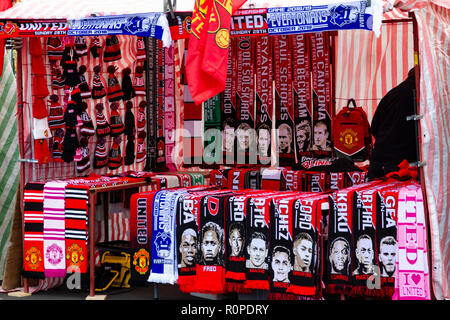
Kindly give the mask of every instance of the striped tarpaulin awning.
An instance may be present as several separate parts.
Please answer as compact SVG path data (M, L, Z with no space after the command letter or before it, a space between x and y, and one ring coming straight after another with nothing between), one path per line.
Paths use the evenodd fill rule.
M376 38L369 32L356 30L348 31L339 31L336 41L336 105L337 111L344 106L347 98L354 98L359 106L363 107L367 113L370 121L380 100L387 92L405 79L409 69L414 66L413 23L405 20L410 12L414 12L418 26L419 61L420 69L420 86L418 112L424 118L420 121L421 135L421 160L426 162L422 184L426 194L427 205L430 227L429 242L431 246L430 256L431 260L431 279L434 296L438 299L450 299L450 174L449 170L450 138L450 116L448 109L450 102L450 40L450 3L441 0L425 1L390 0L385 2L387 10L384 15L384 20L403 19L402 23L390 23L382 25L380 38ZM389 10L389 3L393 9Z
M8 51L6 51L4 61L3 72L0 81L0 156L0 279L3 278L5 263L8 249L10 233L11 223L15 208L17 190L19 179L19 172L20 168L18 160L19 156L19 152L17 134L16 109L16 85L15 78L10 63Z

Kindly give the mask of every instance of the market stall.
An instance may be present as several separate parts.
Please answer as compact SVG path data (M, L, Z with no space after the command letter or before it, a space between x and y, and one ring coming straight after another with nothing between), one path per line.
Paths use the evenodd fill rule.
M354 256L346 274L334 273L330 255L335 239L345 239L353 250L360 245L348 232L379 239L396 231L377 226L387 193L399 201L395 209L398 225L409 222L402 219L410 206L415 208L417 232L426 235L419 249L421 260L415 267L420 280L416 284L422 291L415 298L430 299L429 272L431 276L434 297L441 299L447 296L447 277L439 262L447 260L446 241L436 224L445 224L447 186L429 178L439 174L420 157L420 185L402 171L396 176L409 182L364 183L368 154L357 148L341 159L333 157L340 139L335 137L335 117L352 99L371 118L378 101L414 65L420 65L415 122L423 116L428 122L419 122L420 153L432 154L434 161L444 161L443 154L430 147L433 110L429 113L429 80L447 73L426 66L435 58L428 53L431 45L422 38L429 33L425 21L448 17L446 9L438 4L421 3L411 8L401 3L414 14L386 13L382 21L383 1L318 1L317 5L303 5L298 2L266 5L251 1L232 16L225 74L224 89L199 103L193 74L191 26L196 25L191 6L185 11L178 7L166 14L153 13L142 1L131 9L108 5L108 11L87 2L78 16L70 16L66 7L59 8L60 1L51 1L51 13L30 10L31 1L23 1L23 6L16 6L0 16L10 26L11 36L24 37L18 81L19 136L21 141L22 189L28 182L39 183L44 195L39 201L45 203L45 188L50 181L66 180L66 191L88 179L123 179L125 186L137 178L142 185L154 184L128 198L130 210L130 256L134 257L130 283L177 283L182 291L220 294L230 292L245 294L254 289L269 290L271 299L322 299L324 293L344 297L411 298L415 289L401 290L390 274L382 280L382 287L368 288L364 286L374 272L356 273L358 256ZM294 234L311 229L302 224L286 233L277 226L309 212L308 221L314 221L311 234L314 250L311 269L293 269L289 284L268 269L246 268L243 264L251 257L230 255L234 248L226 247L224 230L241 217L239 209L247 200L264 204L262 208L246 207L247 215L265 210L266 229L254 230L259 226L248 224L244 227L276 240L266 244L274 255L264 263L275 262L275 248L293 246ZM41 152L42 142L49 138L35 136L42 126L36 119L58 126L59 117L51 119L44 114L51 110L57 117L60 100L65 102L63 110L70 110L71 102L85 106L79 125L75 117L72 133L94 137L75 147L67 143L71 137L64 137L66 151L73 148L72 158L83 148L88 152L77 161L54 162L55 154ZM220 257L198 261L194 266L183 266L175 246L182 243L183 231L197 228L199 241L204 237L199 230L210 224L217 224L222 231ZM98 190L94 187L84 212L89 218L89 231L83 228L84 236L89 238L90 298L94 295L94 195ZM138 116L133 138L120 140L113 134L108 137L109 155L100 131L108 120L119 137L126 128L129 111ZM75 68L79 76L69 92L58 84L58 66L67 81ZM62 46L72 48L68 57L61 59L54 43L48 40L65 35ZM198 203L196 224L191 225L186 217L192 216L190 200ZM347 228L330 229L330 225L340 225L345 204ZM48 80L48 87L37 91L38 75ZM440 91L438 108L445 106L447 87ZM91 165L99 156L106 162L103 169ZM208 184L211 177L211 187L184 188L196 184ZM42 97L49 99L48 111L39 102ZM371 221L370 231L364 230L364 218ZM41 56L44 72L38 68L36 56ZM218 37L216 45L226 44L229 39ZM446 148L445 139L434 142L440 148ZM80 55L73 68L73 53L78 51ZM428 251L431 257L432 270L428 270ZM379 55L367 57L363 52L374 52ZM353 202L338 203L343 197ZM48 128L54 140L59 136ZM371 243L381 251L381 243ZM85 177L90 170L97 175ZM375 198L359 207L355 205ZM445 86L446 81L433 82Z

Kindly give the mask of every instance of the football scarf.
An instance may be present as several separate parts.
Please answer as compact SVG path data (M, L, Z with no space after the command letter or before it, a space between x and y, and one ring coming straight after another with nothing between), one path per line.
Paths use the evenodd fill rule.
M397 236L398 242L398 256L396 261L395 288L393 300L430 300L430 295L429 274L427 252L427 236L422 195L422 191L418 185L405 186L399 191L398 210Z
M394 291L397 251L398 249L397 242L397 229L398 207L398 194L401 186L393 187L389 186L377 192L376 198L377 212L376 231L377 247L379 255L378 258L380 270L380 282L382 297L390 299L393 295Z
M165 57L164 76L164 116L165 134L164 132L165 140L165 147L166 163L169 171L176 171L176 167L174 163L173 155L175 146L175 127L176 129L175 120L175 90L174 85L175 81L174 58L174 46L170 46L169 48L164 48Z
M157 62L156 55L158 54L156 40L152 38L144 37L144 41L147 41L146 48L147 60L145 73L146 79L145 81L146 85L146 101L141 101L139 104L139 110L137 114L137 131L146 131L148 136L147 141L147 153L145 167L145 171L154 171L156 164L156 132L157 128L156 111L157 105L156 101L157 75ZM141 116L145 111L144 117ZM144 128L141 127L145 124ZM138 93L137 89L135 93Z
M182 195L183 191L179 190L176 191L162 190L156 193L153 203L152 232L151 237L152 241L151 254L151 272L147 282L175 284L178 275L176 261L177 254L175 250L175 223L178 198Z
M223 137L222 142L222 148L223 160L225 164L233 164L235 160L235 147L236 149L235 137L236 121L237 117L235 99L235 94L236 70L237 72L236 61L233 55L235 44L236 43L232 37L228 52L227 78L222 96L223 101L221 105L221 112L222 126L221 128Z
M285 169L283 168L262 168L261 171L261 189L264 190L271 190L280 191L281 189L281 182L282 174Z
M329 54L330 50L328 32L320 32L310 34L311 44L311 67L312 75L313 109L313 145L312 149L315 157L328 157L332 155L331 126L332 120L331 107L332 109L331 96L331 83L330 60Z
M261 175L259 170L249 170L245 172L244 177L244 189L248 189L259 190L261 189Z
M65 244L65 190L66 182L52 181L46 183L44 186L44 198L43 207L44 219L43 228L44 259L45 277L64 277L66 273Z
M201 199L212 192L210 191L197 191L184 194L179 198L178 203L176 222L177 252L178 278L177 283L181 291L186 292L191 292L195 291L196 275L196 266L199 258L198 225L201 206Z
M276 143L280 165L291 165L295 163L294 155L294 121L292 77L292 58L290 38L286 35L278 35L273 37L274 67L275 72L274 76L275 84L275 99L277 136Z
M202 167L206 168L210 168L217 167L221 163L222 153L221 155L222 149L220 148L221 142L215 140L221 136L216 133L221 131L221 110L222 100L221 98L222 94L219 94L207 100L203 103L204 115L204 140L203 144L204 148L203 161Z
M222 194L208 195L202 198L201 203L201 209L198 220L199 230L199 258L196 267L195 291L205 293L219 294L224 292L225 280L225 239L224 228L225 210L228 199L234 194L230 193Z
M165 58L164 49L162 45L162 41L157 41L157 54L156 58L157 68L156 74L158 83L156 93L156 110L154 111L156 119L156 166L155 171L167 171L166 165L165 142L165 79Z
M324 261L328 261L324 268L326 270L325 274L326 292L330 294L348 294L351 289L351 279L354 263L352 260L353 242L353 227L354 196L355 190L360 190L380 183L380 181L374 181L372 182L350 187L340 190L332 194L329 198L330 209L328 227L328 241L327 250L324 254Z
M256 64L255 68L256 108L256 122L258 154L258 163L262 165L270 165L271 157L272 116L273 112L273 69L272 54L272 42L269 36L263 36L255 38L255 46Z
M305 173L304 171L290 170L284 169L281 174L280 190L289 191L303 191L307 189L306 186L306 178Z
M44 272L44 258L43 235L43 227L44 219L43 212L44 190L44 183L27 183L24 188L24 229L23 272L23 276L27 278L35 278L42 279L45 277Z
M269 299L274 300L293 300L295 296L286 292L290 284L292 275L293 255L292 251L293 243L293 213L294 203L299 196L292 197L275 197L270 207L270 236L269 253L271 262L269 276L270 292Z
M212 185L220 187L227 188L228 184L228 172L232 169L214 169L210 171L210 185Z
M373 288L369 289L367 283L370 276L379 276L378 259L375 258L378 256L375 243L376 221L376 198L375 200L376 189L370 188L363 190L357 190L354 194L354 204L352 220L353 222L353 248L351 258L353 262L352 277L351 281L352 285L350 296L374 296L379 294L378 290Z
M269 231L270 221L270 217L269 206L272 196L268 195L256 195L250 198L247 209L246 218L246 254L245 277L245 288L250 289L260 289L269 290L269 259L268 255L269 251L269 245L270 235Z
M324 172L304 172L305 182L305 187L304 191L313 192L325 192L327 188L327 174Z
M67 272L75 272L86 273L88 269L88 250L87 246L88 234L88 193L89 187L81 185L80 186L68 184L65 190L65 235L66 257L66 266Z
M254 134L255 125L254 108L254 64L252 60L252 55L254 43L252 37L239 37L236 41L236 58L237 72L236 97L237 125L236 129L237 145L237 164L256 163L256 140Z
M237 168L239 169L231 169L228 173L228 178L227 176L228 183L227 188L235 190L241 190L245 189L245 176L246 172L250 171L252 169L243 169Z
M322 215L321 206L324 201L327 201L327 195L323 195L315 197L305 197L297 199L294 203L293 212L293 222L292 226L293 230L292 250L293 256L293 269L289 286L286 292L304 296L319 296L321 291L322 255L322 240L321 229Z
M293 81L294 103L295 140L296 152L296 157L297 161L302 156L309 155L312 141L312 126L311 94L310 57L309 59L310 49L309 34L298 34L290 36L292 42L293 68Z
M152 227L153 200L157 191L152 191L148 192L136 193L131 195L130 204L130 234L131 264L131 268L130 285L135 286L145 286L149 277L151 268L150 261Z

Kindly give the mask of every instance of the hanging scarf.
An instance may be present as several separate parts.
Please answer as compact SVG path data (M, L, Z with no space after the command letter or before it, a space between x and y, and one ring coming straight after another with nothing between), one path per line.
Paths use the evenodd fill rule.
M87 246L88 234L88 193L89 187L81 185L71 185L70 183L66 186L65 193L65 235L66 257L66 264L67 272L75 272L86 273L88 269L88 250Z
M224 293L225 279L225 245L224 224L225 214L224 214L228 199L234 194L231 193L225 193L227 194L208 195L203 198L201 202L201 209L198 219L199 231L199 259L196 266L196 272L195 291L205 293L219 294Z
M270 292L269 299L274 300L293 300L296 296L287 292L288 287L289 288L292 276L293 254L292 250L293 246L293 215L294 203L299 196L292 197L275 197L271 205L270 214L270 238L269 253L271 262L269 276Z
M220 136L216 134L221 130L221 115L222 95L220 92L219 94L207 100L203 103L204 115L203 119L204 121L204 139L203 144L204 148L202 168L211 168L218 167L219 164L221 164L222 152L221 145L221 141L216 141Z
M281 189L281 183L282 173L284 169L282 168L262 168L261 171L261 189L264 190L276 190L280 191Z
M322 238L321 231L322 213L321 206L324 201L327 201L327 195L321 195L316 197L305 197L297 199L294 204L293 219L293 240L292 244L293 260L293 270L290 285L286 292L304 296L312 296L310 297L320 296L322 279L321 275L322 269Z
M235 138L236 121L237 117L236 107L236 98L235 86L237 69L233 53L235 49L236 39L231 38L228 54L227 77L224 90L222 95L221 114L222 124L221 128L223 137L222 140L222 150L223 160L225 164L234 164L235 158L235 151L236 147Z
M43 228L44 218L43 213L44 191L44 183L27 183L24 188L24 233L23 266L24 270L22 275L27 278L35 278L42 279L45 277L44 272L44 258L43 235Z
M419 185L411 184L412 185L402 187L399 193L397 234L398 244L398 256L396 261L395 288L393 300L430 300L430 289L427 250L427 236L423 203L422 191Z
M272 43L269 36L263 36L255 38L255 46L256 64L255 68L256 104L256 124L257 134L258 156L258 163L264 165L270 165L271 157L271 148L272 126L273 96Z
M306 185L307 181L306 176L304 171L294 170L290 170L284 169L281 174L280 190L289 191L303 191L307 190Z
M232 169L212 169L210 173L210 185L212 185L226 188L228 185L228 172Z
M177 212L176 227L176 232L178 248L177 247L178 278L177 283L181 291L186 292L191 292L195 291L196 275L196 266L199 258L198 225L201 207L201 199L212 192L210 191L199 191L197 192L192 192L182 195L179 200Z
M277 149L280 165L291 165L295 163L294 144L294 112L292 78L292 59L291 46L288 35L278 35L273 37L274 64L275 76L274 74L275 86L275 105L276 111Z
M353 224L354 196L355 190L361 190L380 183L380 181L374 181L372 182L350 187L337 191L330 196L330 209L328 227L328 239L327 252L323 254L327 263L325 276L326 292L330 294L347 294L351 289L351 275L355 265L351 255L353 251Z
M252 59L252 55L254 43L251 37L238 37L236 44L237 83L236 90L236 106L238 123L236 128L237 146L237 164L244 164L249 163L256 164L256 138L254 135L255 124L254 109L254 65Z
M173 151L175 147L175 130L176 126L175 121L175 90L174 86L175 80L174 57L174 46L170 46L169 48L164 48L165 59L164 72L164 125L165 147L166 163L169 171L176 171L173 156Z
M159 84L157 88L156 102L158 107L155 112L157 124L156 129L156 166L155 170L160 171L167 171L166 163L165 142L165 88L164 84L165 80L165 55L163 46L161 41L157 41L157 55L156 59L158 68L157 69L157 80Z
M312 149L315 157L329 157L332 153L332 146L331 135L332 129L331 124L332 114L331 89L330 52L328 32L319 32L310 34L311 44L311 61L313 100L313 145Z
M52 181L46 183L44 186L44 200L43 205L44 221L43 225L44 253L44 259L45 277L64 277L66 273L65 244L65 189L66 183L64 182Z
M293 81L294 99L295 131L296 157L297 163L301 156L309 155L312 144L312 118L311 101L310 56L310 42L308 34L299 34L290 36L292 45L293 65Z
M396 260L398 248L397 241L397 227L399 191L402 186L389 186L384 188L377 193L376 203L377 207L377 222L376 229L377 247L379 254L378 259L380 266L380 275L381 296L385 298L392 298L394 292Z
M151 257L151 272L147 282L175 284L178 274L176 260L177 254L175 248L176 235L175 232L175 224L177 204L179 197L184 193L180 190L175 191L161 190L155 194L153 205L152 230L151 240L152 238Z
M130 285L135 286L145 286L146 282L149 277L151 268L150 261L151 244L153 203L155 195L157 191L136 193L131 196L130 203L130 232L131 264L131 268Z
M270 218L269 206L272 196L268 195L254 195L250 200L248 206L246 218L246 251L245 288L250 289L269 289L269 259L268 255L269 251L269 244L270 234L269 232Z

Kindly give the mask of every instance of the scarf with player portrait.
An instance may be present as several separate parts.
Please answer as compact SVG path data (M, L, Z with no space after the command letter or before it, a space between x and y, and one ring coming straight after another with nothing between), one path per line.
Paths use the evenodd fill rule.
M351 253L353 250L353 228L354 192L377 184L381 182L376 180L371 182L350 187L334 192L329 198L330 209L328 227L328 239L327 250L324 254L324 261L328 261L324 269L326 270L325 274L326 292L330 294L348 294L351 289L351 274L353 270L353 263Z
M196 267L195 291L204 293L219 294L224 293L225 281L225 241L224 226L225 212L228 200L234 193L228 193L212 194L204 196L201 200L201 210L198 216L199 252L199 258Z
M212 193L214 191L199 191L195 192L189 192L181 196L178 201L177 207L176 227L177 247L178 278L177 283L181 291L186 292L191 292L195 291L196 273L196 265L198 261L199 254L198 235L198 225L201 206L201 199L207 195Z
M221 118L222 124L221 128L222 132L222 149L223 161L225 164L230 163L234 163L235 159L235 153L236 147L235 134L237 114L236 109L236 74L237 70L236 63L233 52L235 51L236 41L234 38L230 39L230 44L228 54L227 76L224 90L222 94L221 113Z
M295 295L286 292L290 285L292 274L292 269L293 256L292 252L293 232L293 213L294 203L299 196L292 196L290 197L278 197L273 199L270 212L270 263L270 290L269 299L274 300L291 300L295 299Z
M312 140L312 109L311 100L310 53L310 36L306 34L291 35L293 62L293 80L295 127L296 163L298 162L301 156L306 156L310 155L310 151Z
M238 194L229 198L228 203L225 220L226 239L226 259L225 264L226 268L225 281L225 290L228 292L249 293L251 290L244 287L246 276L246 250L245 246L247 237L246 222L246 216L250 199L250 198L256 194L260 196L264 194L269 194L274 192L266 192L259 190L248 190L243 194Z
M397 231L398 195L401 186L395 187L387 187L377 192L376 198L377 212L377 220L376 233L378 253L379 255L377 258L380 265L380 285L382 294L382 297L389 298L393 297L395 280L396 260L398 247L397 240Z
M313 297L320 296L321 291L322 255L322 235L320 231L322 215L321 206L323 202L327 201L327 195L321 195L314 197L308 196L297 199L294 204L293 213L293 240L292 244L293 260L293 269L290 286L288 287L287 292L302 296L308 296Z
M150 191L148 192L144 192L132 194L130 201L130 238L131 260L130 284L134 286L145 286L149 277L151 268L151 258L150 254L151 250L153 202L155 195L157 191Z
M252 58L254 43L253 37L239 37L236 41L236 63L237 67L236 82L236 107L238 123L236 128L237 158L236 160L238 164L256 163L256 138L254 134L255 125L254 106L254 62Z
M269 290L269 268L268 259L270 232L269 228L270 224L270 202L272 197L269 195L255 195L250 198L247 206L246 219L246 234L245 251L246 255L245 276L245 288L250 289L260 289Z
M312 149L314 157L328 157L332 155L331 127L333 114L332 113L331 90L331 83L330 50L329 37L327 32L318 32L310 34L310 40L312 81L313 103L313 126L312 130L313 138L313 144Z
M271 152L272 122L273 100L273 80L272 57L272 42L269 36L263 36L255 38L255 57L256 61L255 70L255 83L256 115L256 129L258 152L258 164L265 165L270 165L271 157Z
M285 35L277 35L271 37L273 42L273 58L274 66L275 94L276 122L277 136L276 143L280 166L295 164L294 143L294 109L293 98L292 75L292 61L291 42L289 36Z

